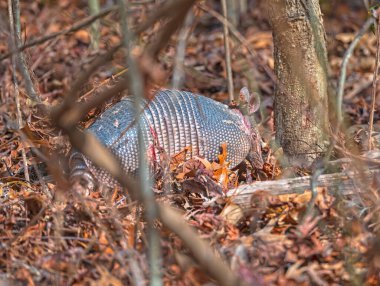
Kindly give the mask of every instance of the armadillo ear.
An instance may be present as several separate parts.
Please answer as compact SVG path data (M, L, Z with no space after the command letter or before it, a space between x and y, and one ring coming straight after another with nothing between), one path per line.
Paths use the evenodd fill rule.
M241 100L248 103L248 112L250 115L254 113L259 109L260 105L260 98L258 94L254 92L254 93L251 94L248 89L247 87L243 87L240 91L240 100Z

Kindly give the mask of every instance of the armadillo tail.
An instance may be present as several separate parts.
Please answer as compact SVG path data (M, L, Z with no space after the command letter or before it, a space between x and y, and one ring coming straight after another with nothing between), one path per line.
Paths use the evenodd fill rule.
M71 154L69 160L70 176L69 178L71 183L78 182L82 185L82 186L91 190L94 189L95 185L95 180L92 174L88 168L85 162L84 158L82 154L72 149Z

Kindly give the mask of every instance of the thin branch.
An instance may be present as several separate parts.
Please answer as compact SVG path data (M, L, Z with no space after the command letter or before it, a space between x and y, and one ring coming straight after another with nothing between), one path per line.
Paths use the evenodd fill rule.
M183 79L183 73L184 75L183 69L185 56L186 42L191 30L190 27L193 17L194 16L190 13L189 13L186 18L184 25L181 30L179 34L178 39L177 50L174 65L173 75L172 82L172 88L175 89L179 89L182 83Z
M366 32L375 21L374 17L370 17L364 24L357 34L354 39L349 46L344 55L341 67L341 72L338 85L337 94L337 105L336 107L338 123L340 123L343 121L342 108L344 88L346 77L347 64L355 48L359 42Z
M250 48L250 44L240 32L226 19L219 13L205 5L199 4L196 6L198 7L202 10L208 13L222 23L227 25L231 33L241 44L241 45L245 47L252 58L256 63L262 67L264 71L267 75L274 83L278 82L273 72L265 63L259 61L263 61L260 54L257 54L254 50Z
M376 39L377 37L376 46L377 46L376 55L375 69L374 71L372 88L371 105L369 123L369 135L368 146L368 150L372 150L372 140L373 126L375 107L376 101L377 83L378 71L379 67L380 49L380 17L379 12L380 14L380 8L373 12L376 16L377 28Z
M27 95L31 100L37 103L41 102L40 98L35 90L33 82L26 64L25 55L21 52L16 52L17 65L19 70L24 80L26 89ZM15 28L15 43L14 47L18 49L21 45L21 32L20 13L19 0L15 0L17 1L13 1L13 9Z
M325 169L323 166L321 166L315 170L310 178L310 188L312 196L311 197L308 203L307 209L303 217L302 216L302 221L306 221L308 218L308 217L313 215L314 214L313 209L314 211L314 206L318 193L316 188L318 185L318 178L321 176ZM322 164L325 165L323 161Z
M227 75L228 89L229 99L231 103L234 99L234 91L233 80L231 64L231 56L229 42L229 30L226 22L227 21L223 21L223 29L224 41L225 55L225 59L226 63L225 63ZM221 0L222 4L223 16L225 20L227 19L227 5L226 0Z
M207 273L217 281L217 285L231 286L232 285L243 285L243 283L233 274L228 266L224 263L222 259L216 257L209 245L196 234L194 230L183 223L183 218L173 209L160 204L159 209L160 218L170 230L178 235L184 243L190 250L201 267L202 271Z
M17 47L17 37L19 36L20 26L20 21L14 21L20 18L14 15L19 15L19 0L14 0L14 7L12 1L13 0L8 0L9 24L10 22L11 39L12 47ZM15 100L16 104L17 114L18 129L21 129L23 124L22 121L22 116L20 104L19 87L17 79L16 70L16 66L17 58L18 54L12 54L12 72L15 91ZM21 147L22 158L24 170L25 179L28 183L30 180L28 166L25 147L23 142L21 138L22 149Z
M77 112L78 108L71 110L74 107L80 88L98 68L104 64L113 57L113 55L121 46L121 44L113 48L105 54L96 58L85 72L80 73L70 90L67 94L63 103L54 110L51 115L54 120L66 120L67 116L60 116L64 113ZM134 30L134 34L140 34L161 18L167 15L171 15L170 10L178 7L182 7L184 2L190 0L184 0L180 1L177 0L169 2L161 8L155 11L151 17ZM126 88L128 84L125 76L109 91L116 90L120 92ZM152 43L151 45L151 49L157 52L163 47L163 41L159 39L158 44ZM102 99L108 98L113 95L106 91L107 95L103 97L101 93L92 103L100 104ZM86 115L81 115L76 113L75 116L69 118L79 118ZM88 103L87 107L82 106L87 110L92 105ZM66 122L70 125L73 122ZM116 9L114 6L110 8Z
M90 30L91 42L91 47L95 50L97 50L99 47L100 33L100 24L99 20L96 20L91 26ZM97 15L100 11L100 9L99 0L88 0L88 4L90 13L92 15Z
M173 11L177 11L182 5L183 1L176 0L172 0L170 1L165 1L164 3L160 4L160 9L154 9L154 13L153 11L148 17L146 21L134 30L134 34L139 34L144 31L150 27L157 21L162 18L167 17L172 17L173 15Z
M240 0L239 3L240 13L247 13L248 9L248 5L247 0Z
M123 38L123 44L126 50L127 61L129 68L129 84L131 88L131 91L135 98L134 105L135 110L134 114L137 119L138 141L138 152L139 176L138 176L143 205L145 210L145 215L147 222L149 248L148 249L148 254L150 265L150 285L155 286L160 286L163 284L161 274L161 251L160 238L157 231L154 226L154 222L157 217L157 206L154 198L152 176L149 170L147 158L143 131L144 119L141 115L144 107L144 95L143 78L141 72L138 67L135 59L130 53L134 40L134 34L128 29L127 5L123 0L119 1L121 16L121 27Z
M98 94L94 96L89 100L85 102L75 103L70 109L66 109L62 106L57 110L52 113L52 117L56 119L61 118L60 120L63 120L65 125L69 126L73 126L84 118L90 110L98 106L119 94L123 91L128 87L128 82L127 78L123 76L118 82L112 86L106 89ZM64 116L61 115L64 111Z
M79 91L83 85L98 68L111 60L114 54L122 45L117 45L117 46L108 51L104 54L97 57L94 60L86 70L80 73L70 89L61 105L60 105L53 110L51 115L54 120L61 117L63 119L69 121L65 124L71 125L75 123L68 120L73 117L61 116L64 113L68 113L79 110L76 107L76 101L79 95ZM75 120L86 114L76 114ZM122 83L119 85L123 88L119 91L125 90L124 83ZM99 103L104 102L103 100Z
M157 58L159 52L163 47L167 45L171 37L175 32L182 24L186 17L186 15L196 0L184 0L176 1L181 4L176 11L172 14L170 19L165 26L161 28L155 40L151 44L146 47L146 53L149 57L154 59Z
M97 20L98 19L103 17L107 15L111 12L118 9L116 5L105 9L99 13L95 15L87 17L81 21L71 26L71 27L58 32L53 33L36 39L30 41L17 49L15 49L7 53L0 57L0 61L1 61L10 56L14 53L22 51L30 47L38 45L55 38L59 36L65 35L70 33L75 32L91 24Z

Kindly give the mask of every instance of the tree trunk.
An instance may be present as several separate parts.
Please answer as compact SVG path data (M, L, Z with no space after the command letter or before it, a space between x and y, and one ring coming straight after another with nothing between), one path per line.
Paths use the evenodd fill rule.
M316 158L325 153L328 143L328 97L327 93L328 83L327 53L325 43L323 23L318 0L272 0L267 2L269 15L273 29L275 72L278 80L276 88L274 106L276 133L276 140L283 148L285 154L291 161L308 165Z

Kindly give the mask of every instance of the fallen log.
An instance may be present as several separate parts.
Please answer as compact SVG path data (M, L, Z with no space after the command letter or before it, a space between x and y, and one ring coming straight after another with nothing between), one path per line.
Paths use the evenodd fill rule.
M305 176L296 178L283 179L272 181L262 181L247 185L242 185L228 191L227 196L232 198L232 202L244 209L251 207L251 196L258 192L264 192L269 195L300 194L310 190L312 176ZM337 173L321 175L316 179L315 186L318 187L326 187L331 194L350 195L364 192L369 188L371 183L374 178L380 179L380 169L375 169L361 172L355 172Z

